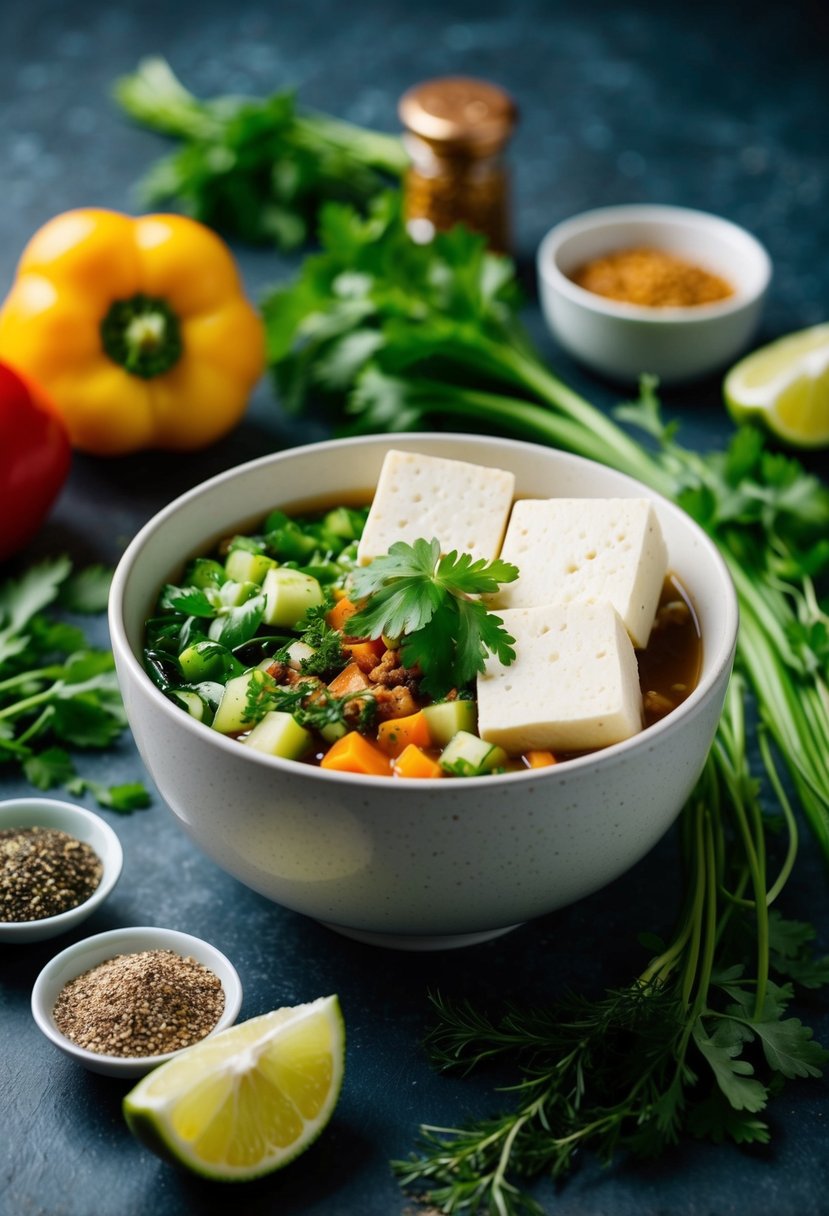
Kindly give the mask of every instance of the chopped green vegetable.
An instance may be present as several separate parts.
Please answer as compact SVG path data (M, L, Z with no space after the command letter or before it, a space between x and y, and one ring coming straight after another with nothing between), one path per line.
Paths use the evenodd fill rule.
M367 597L368 602L348 623L355 636L401 638L401 656L406 667L420 667L423 689L436 698L453 688L466 686L485 667L486 653L491 652L507 665L514 660L513 640L500 619L476 596L496 592L500 584L516 580L518 568L499 559L490 561L455 552L442 556L438 539L419 539L412 544L397 542L367 566L356 569L352 575L353 592L359 600Z
M297 108L292 89L261 99L225 96L201 102L182 85L163 58L143 59L136 72L117 80L114 91L117 102L134 120L161 133L184 141L180 150L157 163L141 183L142 202L152 205L174 201L193 217L246 241L277 244L282 249L293 249L315 235L317 210L324 200L335 198L362 205L405 171L408 160L400 139Z
M64 785L70 793L92 792L100 805L122 811L149 805L149 795L139 783L109 788L77 777L74 761L64 744L83 749L107 749L123 734L126 723L111 652L89 648L82 629L45 614L53 604L75 612L99 612L105 605L111 573L98 566L73 573L70 559L63 557L28 567L19 578L8 578L0 584L0 763L18 764L29 782L41 791Z
M342 669L348 661L348 657L342 646L342 634L328 625L324 617L330 605L326 602L308 610L298 625L300 642L309 647L314 652L300 660L300 672L304 675L324 676ZM287 661L289 648L297 643L292 642L280 650L275 657L280 660Z

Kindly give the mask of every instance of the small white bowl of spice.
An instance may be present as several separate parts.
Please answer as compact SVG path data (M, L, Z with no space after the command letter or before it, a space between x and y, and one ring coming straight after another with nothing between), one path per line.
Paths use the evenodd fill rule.
M666 384L692 380L725 368L747 347L756 329L771 276L771 261L765 249L750 232L722 217L692 209L661 205L625 205L592 210L557 224L543 239L538 249L537 266L541 307L553 335L566 352L593 370L620 383L635 384L642 374L653 374Z
M60 1049L93 1072L126 1078L139 1077L186 1048L233 1024L241 1007L242 989L236 969L220 951L201 939L176 930L153 927L133 927L114 930L82 940L58 954L43 969L35 982L30 1003L37 1026Z
M81 807L63 801L38 798L21 798L0 802L0 942L25 943L48 939L73 929L96 910L110 894L121 873L123 856L118 836L101 817Z

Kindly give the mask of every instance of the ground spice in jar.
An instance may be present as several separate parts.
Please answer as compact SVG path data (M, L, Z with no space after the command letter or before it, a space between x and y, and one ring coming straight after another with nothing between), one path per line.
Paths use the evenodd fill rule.
M652 308L700 306L722 300L734 294L732 286L721 277L660 249L643 247L618 250L588 261L571 274L572 282L596 294L619 301Z
M3 829L0 833L0 923L18 923L39 920L66 912L86 901L98 887L103 874L103 864L91 846L58 829L35 826L31 827Z
M220 980L213 972L192 957L183 957L170 950L156 949L114 956L65 984L52 1011L58 1029L75 1044L92 1052L121 1057L142 1057L160 1055L192 1045L205 1037L214 1028L224 1009L224 991Z
M417 243L428 243L438 231L445 231L460 223L485 236L491 248L502 253L510 246L509 181L503 155L517 118L517 107L508 93L490 82L466 77L446 77L426 81L409 89L400 99L398 112L405 129L403 140L412 161L404 179L404 211L408 232Z

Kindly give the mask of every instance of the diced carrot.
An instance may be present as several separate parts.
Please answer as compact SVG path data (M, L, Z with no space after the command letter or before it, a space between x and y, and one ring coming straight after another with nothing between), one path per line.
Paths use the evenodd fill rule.
M337 697L341 697L351 693L361 692L370 687L370 682L365 674L357 664L353 662L347 665L328 685L329 690Z
M376 667L386 648L381 639L343 643L343 649L349 651L352 658L363 671L369 671Z
M395 776L406 778L438 778L445 775L438 762L427 755L420 747L410 743L394 761L393 768Z
M421 710L416 713L382 722L378 729L378 744L390 756L399 756L410 743L420 747L430 746L431 740L427 719Z
M539 768L554 765L557 761L553 753L547 750L528 750L524 755L526 762L530 768Z
M338 600L326 615L326 622L331 628L343 631L348 618L357 612L357 605L353 603L349 598L345 597Z
M320 762L320 767L334 771L358 773L366 775L391 776L389 759L375 744L356 731L351 731L336 741L326 753Z

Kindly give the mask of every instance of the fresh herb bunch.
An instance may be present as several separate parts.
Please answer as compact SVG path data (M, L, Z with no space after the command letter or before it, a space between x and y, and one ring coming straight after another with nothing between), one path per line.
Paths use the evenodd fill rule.
M480 596L496 592L501 584L517 579L517 567L501 560L474 559L469 553L460 555L455 551L441 556L440 541L419 538L412 543L394 542L386 555L375 558L367 567L356 568L351 575L352 594L368 602L350 619L349 628L358 636L400 638L401 656L405 667L418 667L422 674L421 687L437 700L453 688L463 688L484 670L487 652L495 654L507 666L515 659L514 642L498 616L488 610Z
M28 567L18 578L6 578L0 585L0 763L18 765L30 783L42 791L61 785L77 796L89 789L100 805L121 812L149 806L149 794L140 782L109 787L77 776L74 761L64 744L76 749L106 749L115 743L127 725L110 651L90 648L82 629L45 610L57 607L70 613L96 613L105 610L111 573L98 566L74 572L69 558L61 557Z
M343 407L347 431L415 430L432 420L450 419L560 447L621 470L677 502L717 541L735 580L742 612L737 661L756 699L761 718L779 749L818 843L829 861L829 611L819 586L829 570L829 492L795 460L767 449L759 431L748 426L737 430L727 450L702 456L678 444L675 427L662 422L653 382L643 379L640 401L619 409L619 420L646 432L647 445L568 387L544 366L521 328L518 316L520 297L511 261L486 252L484 240L459 227L422 246L408 237L396 193L376 199L366 219L348 207L331 204L321 214L322 253L307 258L296 281L274 292L265 302L269 357L282 404L296 411L323 397Z
M181 149L156 163L141 183L141 200L150 205L175 202L188 214L226 233L254 243L272 243L285 250L297 247L315 235L317 212L322 202L329 199L347 200L361 206L402 174L408 161L400 139L297 108L293 90L285 90L263 99L226 96L201 101L182 85L163 58L143 59L136 72L118 79L114 89L117 102L134 120L161 133L184 141Z
M505 1091L515 1098L504 1113L458 1128L423 1127L417 1153L393 1164L400 1180L446 1213L485 1213L489 1216L541 1216L542 1210L520 1183L545 1174L559 1179L573 1167L579 1150L592 1150L606 1164L619 1152L653 1158L685 1135L741 1144L769 1142L770 1129L762 1111L788 1079L818 1077L829 1055L789 1008L796 984L813 990L829 983L829 959L812 956L813 929L768 910L790 875L796 848L796 823L783 791L780 802L788 843L781 869L773 880L767 871L767 825L747 762L742 690L738 676L729 690L720 732L699 784L682 814L680 833L686 880L685 905L670 943L655 943L658 953L634 982L592 998L571 994L543 1009L508 1008L493 1017L464 1003L432 997L438 1019L427 1040L436 1067L467 1072L503 1056L518 1072Z

